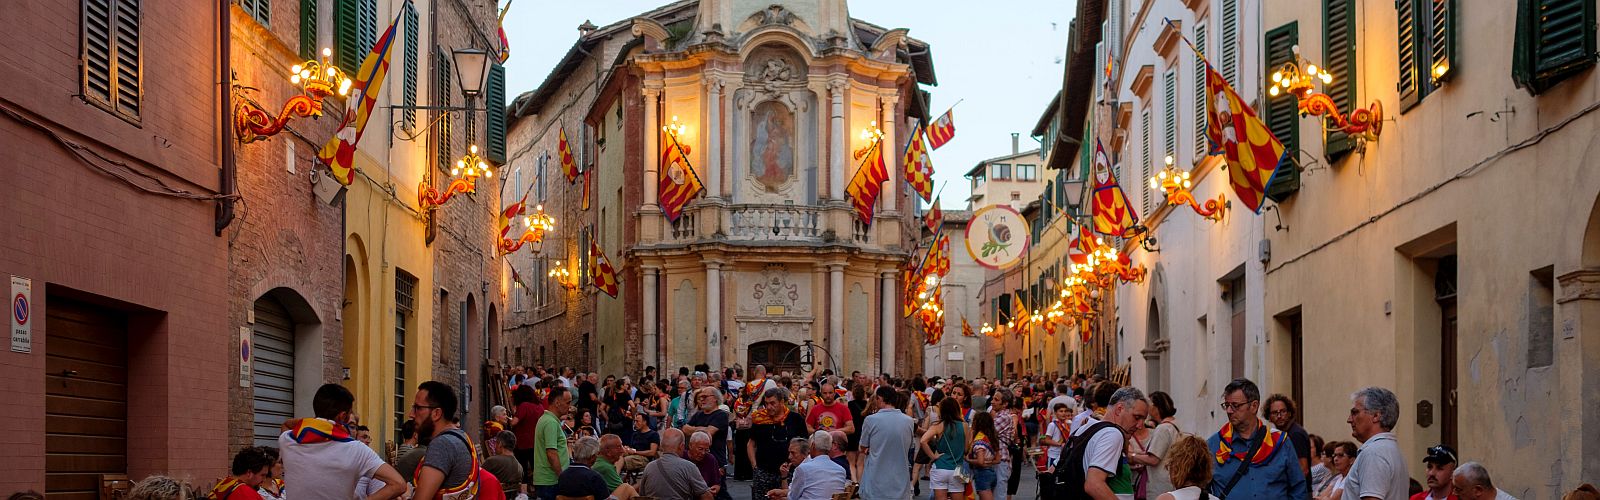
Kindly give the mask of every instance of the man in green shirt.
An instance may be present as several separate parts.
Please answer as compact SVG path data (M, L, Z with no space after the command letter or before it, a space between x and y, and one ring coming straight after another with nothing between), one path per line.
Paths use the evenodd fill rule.
M615 465L624 455L623 445L620 437L614 434L606 434L600 437L600 449L592 469L600 474L609 489L614 491L623 481Z
M569 462L570 458L565 436L558 415L565 415L569 412L572 395L563 386L557 385L550 388L545 412L540 418L535 429L535 448L538 455L532 460L534 464L532 481L537 497L542 500L556 500L556 487L559 476Z

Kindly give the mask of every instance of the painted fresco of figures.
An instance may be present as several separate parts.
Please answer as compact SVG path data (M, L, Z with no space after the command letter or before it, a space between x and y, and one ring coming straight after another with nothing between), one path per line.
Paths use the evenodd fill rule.
M793 113L784 105L774 100L758 104L754 111L754 132L751 142L751 154L753 161L751 172L758 184L770 192L777 192L792 179L794 172L794 138Z

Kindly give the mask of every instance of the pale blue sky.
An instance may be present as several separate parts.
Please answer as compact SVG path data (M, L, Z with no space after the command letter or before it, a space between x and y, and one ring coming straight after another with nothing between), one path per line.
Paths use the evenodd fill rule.
M1021 133L1021 150L1034 149L1039 145L1027 135L1061 84L1068 25L1075 11L1075 0L942 0L918 1L856 0L849 4L850 16L888 28L908 28L911 36L930 43L938 86L925 87L932 95L931 109L935 117L957 101L962 101L955 111L956 138L931 154L938 179L946 209L960 209L968 193L968 182L960 176L982 159L1011 153L1010 133ZM577 38L576 26L588 19L600 27L667 4L669 0L592 0L585 2L555 2L543 0L519 0L513 5L506 22L513 55L507 64L508 94L511 98L540 84Z

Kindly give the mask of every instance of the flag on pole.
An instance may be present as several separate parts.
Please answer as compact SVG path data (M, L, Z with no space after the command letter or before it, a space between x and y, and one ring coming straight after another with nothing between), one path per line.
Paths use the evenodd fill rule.
M676 222L681 215L684 207L703 191L703 186L688 159L690 148L679 144L675 138L671 138L663 154L658 172L658 199L663 212L671 222Z
M1050 319L1047 317L1040 322L1043 329L1050 337L1055 335L1056 326L1055 321Z
M931 200L933 192L933 176L934 172L927 149L923 142L924 128L920 122L913 130L911 137L905 148L903 160L906 181L917 194L925 201Z
M618 283L615 271L610 262L599 245L597 238L590 238L590 273L592 277L594 286L601 291L615 298L618 292Z
M943 222L943 215L939 199L935 199L933 202L929 211L924 217L924 221L927 227L931 232L938 233Z
M527 194L525 193L522 199L503 209L498 218L497 225L500 230L500 237L502 240L506 239L512 224L517 216L522 215L525 211L525 202Z
M530 288L526 282L523 279L520 274L516 270L514 265L510 267L511 272L511 276L514 283L518 285L524 289L528 289Z
M591 194L592 188L592 171L586 171L581 174L583 179L583 185L581 201L581 210L588 210L590 207Z
M396 26L399 22L400 16L407 9L403 8L398 11L396 18L376 41L356 73L347 98L344 117L335 136L325 143L317 155L318 159L329 166L334 178L341 184L348 185L353 183L355 175L355 152L367 122L376 106L376 101L387 74Z
M1092 208L1094 230L1099 233L1117 236L1121 236L1138 224L1138 216L1134 211L1113 173L1109 159L1105 152L1102 144L1097 139L1094 155L1092 193Z
M903 271L903 317L909 317L916 311L916 295L921 281L915 270L908 268Z
M927 136L929 143L933 149L937 149L941 147L952 139L955 133L955 127L953 123L953 107L937 119L927 130Z
M508 0L506 5L500 10L498 18L498 35L501 48L498 55L498 59L499 63L503 64L509 59L509 44L505 29L505 20L506 14L514 0Z
M578 166L563 127L559 133L558 152L562 169L565 176L569 183L574 183L580 174Z
M965 315L963 314L961 318L962 334L966 337L974 337L976 336L972 328Z
M856 153L856 158L863 160L846 189L848 195L856 211L859 220L864 224L870 225L874 214L876 200L882 189L882 184L889 176L882 152L882 142L881 138L865 150Z
M1258 214L1266 196L1266 190L1278 168L1288 157L1286 149L1270 130L1218 72L1206 63L1206 92L1207 137L1214 154L1221 153L1228 166L1228 179L1234 191L1244 205Z
M950 265L949 254L950 240L948 234L940 234L932 243L918 267L916 278L923 279L929 275L943 276L948 274Z
M1030 320L1030 314L1026 305L1023 301L1020 293L1013 293L1013 311L1012 318L1019 333L1024 329Z

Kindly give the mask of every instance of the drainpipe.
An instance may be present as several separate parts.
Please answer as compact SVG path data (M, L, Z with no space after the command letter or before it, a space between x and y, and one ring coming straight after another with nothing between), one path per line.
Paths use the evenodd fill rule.
M216 56L218 109L220 154L219 195L226 197L234 194L236 179L236 166L231 115L231 91L232 87L231 56L231 16L229 0L218 0L218 51ZM215 214L214 227L216 237L221 235L224 229L230 225L235 215L234 208L235 200L230 197L219 199Z
M463 397L458 398L459 415L464 417L468 410L471 390L468 385L466 364L467 356L467 332L468 322L467 318L468 310L468 301L462 301L460 311L460 324L458 344L458 355L460 368L458 375L460 391Z

